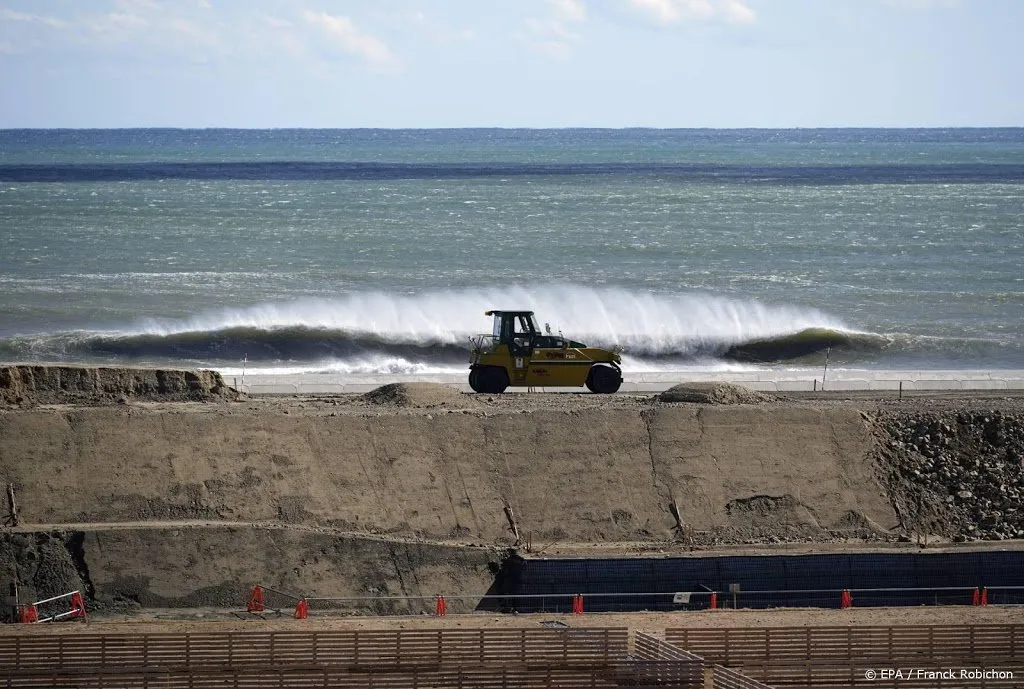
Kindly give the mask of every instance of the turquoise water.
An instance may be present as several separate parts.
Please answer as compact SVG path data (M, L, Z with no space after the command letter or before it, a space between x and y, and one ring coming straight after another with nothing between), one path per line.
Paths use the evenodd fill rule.
M540 320L589 343L625 345L628 370L804 365L819 361L828 345L838 366L876 368L1024 368L1024 129L995 130L374 130L296 131L176 130L2 131L0 143L0 359L233 366L244 356L256 369L417 372L464 368L466 338L489 329L485 308L534 308ZM782 344L769 355L751 344Z

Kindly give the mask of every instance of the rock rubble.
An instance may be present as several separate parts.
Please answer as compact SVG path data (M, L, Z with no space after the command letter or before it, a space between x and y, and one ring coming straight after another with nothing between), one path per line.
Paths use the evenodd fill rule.
M998 410L964 410L918 414L899 412L883 412L878 419L884 435L879 451L881 469L886 471L890 492L907 534L938 534L960 541L1024 538L1024 446L1024 414L1003 412Z

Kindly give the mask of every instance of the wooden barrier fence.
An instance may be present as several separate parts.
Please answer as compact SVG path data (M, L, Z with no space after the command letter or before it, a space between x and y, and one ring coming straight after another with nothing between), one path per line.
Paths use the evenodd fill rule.
M769 685L758 681L733 669L725 667L721 665L714 665L712 675L712 686L716 689L774 689Z
M961 663L993 663L1024 659L1024 625L964 625L958 626L837 627L666 629L666 640L673 645L699 655L711 662L734 667L762 663L802 663L816 661L836 662L851 661L868 664L882 662L955 661Z
M659 675L655 678L668 686L679 687L704 687L704 660L699 656L678 648L655 637L638 631L634 637L634 657L646 661L675 661L670 665L662 669L666 670L666 674Z
M355 673L337 668L296 668L265 667L261 668L228 670L202 669L151 670L132 673L113 670L79 674L59 673L37 674L32 677L15 676L0 680L0 686L15 689L222 689L325 689L436 689L440 687L460 689L617 689L622 685L580 669L564 668L529 669L472 667L441 670L410 670L384 673L376 672ZM630 683L631 687L654 689L649 685Z
M681 684L693 665L676 657L667 659L639 659L629 655L629 634L626 628L597 629L503 629L356 631L264 631L209 633L114 635L83 633L48 635L14 635L0 637L0 689L37 689L43 687L143 689L200 689L229 686L239 689L324 687L362 687L386 689L430 687L521 687L525 689L631 687L701 686Z
M903 671L912 673L898 677L881 673L882 669L893 671L900 669L891 665L870 667L859 663L853 664L810 663L796 664L762 664L746 663L732 670L742 672L744 676L777 688L794 689L961 689L967 687L982 689L1019 689L1024 686L1024 664L1002 662L987 669L1002 671L1012 676L1001 678L959 678L959 669L982 669L959 666L936 665L932 660L913 668L904 666ZM912 674L917 668L924 672L953 671L954 677L930 676L926 674L916 676ZM866 675L868 671L875 672L870 676Z
M87 664L93 667L166 666L245 665L260 664L300 666L386 666L390 667L525 662L556 662L562 665L607 665L628 653L628 629L622 628L582 630L538 629L299 631L266 631L207 633L114 635L103 634L17 635L0 637L0 672L9 668L55 668L76 667Z

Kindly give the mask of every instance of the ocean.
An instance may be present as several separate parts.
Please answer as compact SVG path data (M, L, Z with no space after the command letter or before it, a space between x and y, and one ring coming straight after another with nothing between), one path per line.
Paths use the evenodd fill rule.
M224 371L405 376L466 371L469 336L491 330L486 309L533 309L541 323L587 344L624 347L623 373L784 369L828 365L851 369L1024 369L1024 129L828 130L476 129L416 130L143 130L0 130L0 361L204 367Z

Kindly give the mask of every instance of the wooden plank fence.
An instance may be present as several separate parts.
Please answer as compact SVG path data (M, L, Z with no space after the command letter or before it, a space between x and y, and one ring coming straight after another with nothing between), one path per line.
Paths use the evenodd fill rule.
M345 689L435 689L439 687L450 687L454 689L555 689L613 689L622 686L613 681L574 668L548 668L540 671L514 668L457 668L449 670L351 673L337 668L295 668L263 667L250 669L222 670L208 669L179 669L171 671L121 672L112 670L88 673L57 673L37 674L31 677L11 677L0 681L0 685L14 689L217 689L228 687L243 689L322 689L326 687ZM638 687L643 684L629 684Z
M1019 689L1024 686L1024 664L1001 662L986 669L1006 671L1012 677L987 679L983 677L962 679L958 676L944 678L924 675L895 677L881 674L880 669L897 670L897 666L889 665L872 667L857 663L838 664L816 662L797 664L764 664L746 663L732 670L739 670L746 676L772 686L788 689L922 689L963 689L967 687L983 689ZM969 666L957 665L935 665L933 661L916 668L927 671L953 670L957 676L960 669L976 669ZM904 667L903 670L912 672L915 668ZM868 670L874 671L875 675L865 675Z
M672 661L662 667L647 665L651 672L659 671L662 673L650 676L668 686L679 687L683 689L691 687L698 688L704 686L704 660L699 656L676 647L651 635L638 631L634 637L634 657L646 661Z
M256 664L299 666L392 667L474 664L533 663L594 666L608 665L628 653L628 631L625 627L581 630L567 629L366 630L354 631L268 631L205 633L118 635L79 634L0 636L0 674L10 669L95 667L105 668L225 665L243 667Z
M677 686L693 664L679 658L639 659L629 655L629 631L625 628L593 629L507 629L316 631L251 631L211 633L115 635L97 634L14 635L0 637L0 689L35 689L43 687L76 687L94 689L203 689L228 686L240 689L328 687L384 689L446 687L549 689L553 687L601 689L624 686L647 688Z
M1024 625L963 625L957 626L837 627L806 627L687 629L666 629L666 640L671 644L699 655L711 662L734 667L748 664L769 663L801 663L813 661L855 661L859 663L898 662L949 661L971 664L986 664L994 668L993 663L1024 659Z
M719 665L714 665L712 675L712 686L716 689L774 689L769 685L751 678L733 669Z

